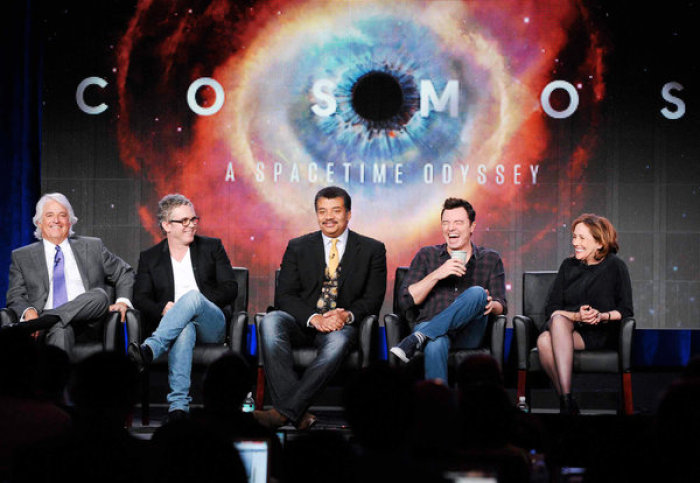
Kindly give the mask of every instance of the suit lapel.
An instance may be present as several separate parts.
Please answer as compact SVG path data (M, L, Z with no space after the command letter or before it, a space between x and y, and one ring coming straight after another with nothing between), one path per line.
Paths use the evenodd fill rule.
M83 285L86 291L90 288L88 276L84 266L88 259L87 252L87 245L78 238L69 238L68 240L76 262Z
M323 240L320 230L313 239L311 247L312 255L315 265L313 268L313 273L317 274L318 283L322 286L324 278L326 264L324 247L323 244Z
M199 262L198 239L196 235L193 242L189 247L190 251L190 255L194 276L198 287L203 287L202 283L200 279L201 275L198 269L200 264Z
M31 262L35 267L36 274L40 274L44 291L48 295L50 286L49 275L49 271L54 267L48 267L46 260L43 241L40 241L31 249ZM46 300L45 296L44 300Z
M159 269L160 274L165 276L167 283L168 292L170 301L174 299L174 280L172 262L166 238L163 242L162 241L163 245L159 260L157 265Z
M340 263L341 269L338 280L339 289L343 286L344 281L350 277L356 265L355 261L358 255L359 248L360 248L357 236L354 232L350 231L348 235L347 244Z

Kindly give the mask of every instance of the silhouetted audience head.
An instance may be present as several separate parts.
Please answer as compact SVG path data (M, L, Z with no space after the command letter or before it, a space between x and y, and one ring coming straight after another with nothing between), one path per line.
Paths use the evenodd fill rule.
M459 420L456 402L453 392L447 386L431 381L420 381L414 386L415 402L415 413L411 439L413 450L419 453L444 453L453 449L458 440L459 428Z
M495 358L488 354L476 354L468 357L458 366L457 375L457 386L461 389L471 384L482 383L490 383L503 386L503 380L500 368Z
M687 365L684 369L682 373L682 379L700 379L700 355L694 355L689 361Z
M359 481L355 472L357 467L352 448L342 434L337 432L315 430L296 437L287 444L284 454L286 482L314 482L323 483L328 482L347 483Z
M152 440L152 464L150 468L151 477L147 480L156 483L196 482L221 483L247 482L245 469L237 452L231 441L220 433L190 419L172 421L160 427L154 434Z
M345 387L344 398L346 416L360 444L367 449L383 451L395 451L404 446L408 430L413 423L414 406L412 384L408 378L401 372L384 365L376 365L359 372Z
M216 413L223 413L229 411L239 411L243 400L251 389L253 382L248 364L239 354L229 353L222 356L212 363L207 370L203 384L203 398L205 408Z
M38 396L44 400L48 400L60 405L64 405L64 390L69 380L71 369L69 357L65 351L55 346L46 344L39 347L36 383Z
M691 474L695 479L700 472L700 436L700 412L697 407L700 400L700 379L695 379L677 381L669 387L658 408L656 429L658 449L660 454L659 462L663 465L663 472L668 481L692 481L688 478Z
M513 434L514 414L515 410L511 403L505 390L502 386L491 383L471 384L460 390L459 404L462 423L462 439L464 447L473 448L492 449L504 447L510 442Z
M125 354L114 352L100 352L90 356L78 363L75 367L69 390L70 397L76 408L76 416L80 419L96 420L105 425L117 425L121 427L136 402L138 393L138 373L135 364L129 360Z
M0 394L8 396L21 397L30 397L35 395L35 376L37 367L38 355L37 347L34 339L23 331L3 330L0 333Z

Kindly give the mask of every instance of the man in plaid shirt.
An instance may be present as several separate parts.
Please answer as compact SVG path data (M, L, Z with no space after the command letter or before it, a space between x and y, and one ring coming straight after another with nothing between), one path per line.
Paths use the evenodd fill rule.
M462 199L448 198L444 203L441 215L441 223L445 244L422 247L414 258L400 290L400 304L403 310L418 309L418 319L414 331L390 351L404 362L408 362L419 350L423 350L425 357L425 379L440 379L447 384L447 363L448 351L451 345L461 348L477 348L483 338L489 314L500 315L506 313L505 284L504 268L500 256L496 251L472 244L471 237L475 227L475 211L470 203Z

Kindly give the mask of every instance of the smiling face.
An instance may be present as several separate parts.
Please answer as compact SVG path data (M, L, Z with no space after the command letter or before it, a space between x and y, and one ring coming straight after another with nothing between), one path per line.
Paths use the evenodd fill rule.
M194 208L188 205L182 205L172 209L168 217L168 221L162 223L163 231L164 229L169 243L182 246L189 245L194 241L194 237L197 230L197 224L191 223L186 228L180 223L171 221L176 220L190 219L196 216Z
M588 226L584 223L578 223L574 228L572 239L572 243L574 250L575 257L579 260L583 261L587 264L595 264L599 262L595 257L598 250L602 249L602 244L595 240Z
M351 216L351 212L345 208L343 198L339 197L333 198L328 198L320 197L317 202L316 207L316 212L319 225L323 234L331 238L337 238L344 232L348 225Z
M67 208L53 199L49 199L43 206L42 215L38 223L41 232L42 238L47 240L57 245L66 239L69 234L71 225L69 212Z
M441 228L449 251L458 250L469 250L471 237L477 223L470 223L466 209L460 207L453 209L445 210L442 215Z

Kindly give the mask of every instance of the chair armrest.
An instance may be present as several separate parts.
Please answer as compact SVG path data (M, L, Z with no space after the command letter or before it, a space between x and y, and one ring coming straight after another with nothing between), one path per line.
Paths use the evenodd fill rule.
M505 343L505 331L507 322L507 318L504 315L494 316L491 326L490 343L490 348L491 354L497 361L503 371Z
M396 314L391 313L384 316L384 321L387 343L388 348L395 346L406 336L411 332L407 321Z
M514 328L518 362L518 370L527 370L529 367L529 360L528 355L535 343L536 339L534 336L536 331L534 323L531 318L523 315L517 315L513 317L513 324Z
M385 315L384 320L385 330L387 342L387 350L389 350L393 347L399 344L400 341L411 332L407 321L396 314L391 313ZM398 359L393 354L389 353L388 356L388 361L390 366L398 366Z
M634 318L629 317L622 320L620 329L619 342L620 368L621 372L630 372L631 368L632 352L633 335L636 324L636 322Z
M244 311L233 313L228 327L229 331L227 337L232 351L242 355L245 354L246 333L248 322L248 314Z
M263 319L266 314L264 313L255 313L254 320L256 333L257 349L258 367L264 367L263 356L263 347L261 334L260 329L261 324Z
M361 367L365 368L369 366L371 362L375 361L378 357L378 345L379 341L378 318L376 315L369 315L360 321L358 328L358 343L361 356Z
M144 340L144 334L142 333L144 329L142 324L140 312L135 309L127 309L125 321L127 334L127 339L126 341L127 345L132 342L139 344Z
M4 327L6 325L18 322L18 318L16 314L13 310L6 308L2 308L0 311L0 327Z
M123 326L120 322L120 313L117 311L111 311L105 316L103 330L103 346L106 351L113 351L117 349L118 331L122 330Z

